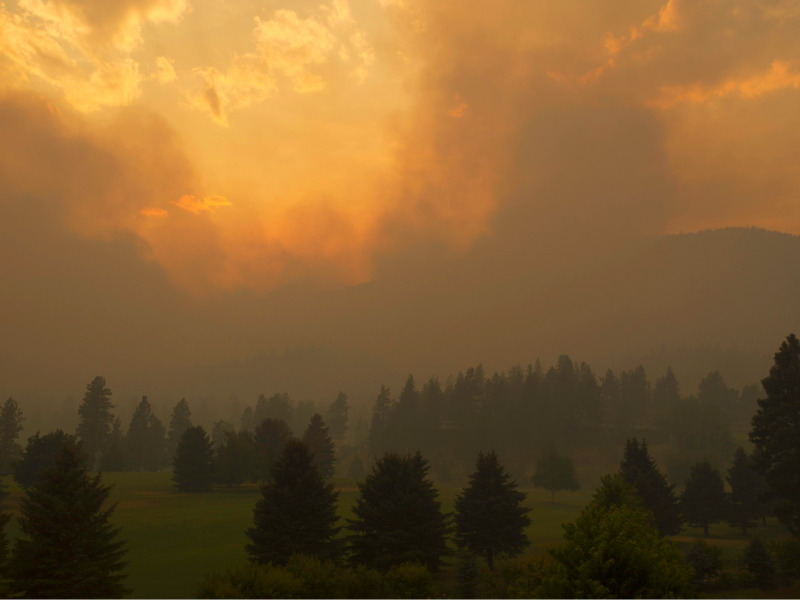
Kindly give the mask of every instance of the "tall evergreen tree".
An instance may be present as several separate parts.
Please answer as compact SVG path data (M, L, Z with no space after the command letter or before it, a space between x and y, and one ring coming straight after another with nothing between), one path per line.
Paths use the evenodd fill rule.
M709 537L709 524L725 518L725 504L726 498L721 473L706 460L692 466L690 476L686 483L680 502L683 517L691 525L703 527L704 535Z
M529 509L521 505L527 495L517 489L517 485L505 471L494 451L487 454L480 453L477 460L475 472L470 476L468 485L456 499L455 508L456 539L460 547L469 549L473 553L486 559L490 570L494 570L494 558L501 554L516 556L530 544L524 529L530 524Z
M65 433L59 429L55 431L42 436L38 432L29 438L19 461L13 465L14 478L22 487L29 488L38 484L44 472L54 467L56 459L64 446L69 445L76 448L78 444L74 436ZM85 454L79 451L78 456L85 458Z
M38 485L28 490L21 504L20 528L24 537L17 540L10 565L13 591L26 597L45 598L53 597L70 598L112 598L124 596L128 591L124 585L124 542L118 539L120 528L111 526L110 519L115 506L105 508L111 487L102 485L100 476L90 477L75 446L67 444L61 449L53 469L46 471Z
M331 437L335 440L340 441L344 439L347 430L348 422L349 406L347 396L344 392L339 392L336 398L329 407L327 413L326 418L330 431Z
M174 456L181 438L187 429L192 426L191 417L191 411L188 403L184 397L174 407L171 414L167 435L166 448L166 453L168 460L172 460Z
M261 421L255 429L254 438L254 456L253 460L254 476L255 481L268 481L271 476L271 467L280 456L284 446L292 437L292 433L286 422L278 419L267 418Z
M303 441L307 446L313 458L315 465L323 479L327 479L333 476L334 472L334 467L335 453L334 446L328 434L328 428L320 415L316 412L312 417L306 430L303 437Z
M16 401L12 398L8 398L0 411L0 472L7 473L10 469L12 463L18 459L22 449L18 441L19 435L23 428L23 414Z
M656 526L662 535L674 535L680 531L681 524L678 501L675 495L674 486L669 484L665 476L657 467L654 460L650 456L645 439L639 442L635 437L627 440L623 458L620 467L620 472L626 482L634 486L641 498L644 508L652 512L654 517Z
M284 565L293 554L302 554L316 556L320 558L335 558L341 550L339 541L334 539L340 528L336 526L336 502L338 494L330 483L325 483L316 468L307 446L299 440L290 440L285 446L283 452L272 468L271 480L261 487L261 496L254 510L254 525L246 531L251 543L245 547L253 562Z
M213 446L202 426L195 426L187 429L182 438L177 449L173 466L173 479L179 491L186 492L196 492L211 491L213 484L214 471L213 458Z
M571 458L567 456L562 457L557 454L554 448L548 446L536 464L536 471L532 478L535 487L548 490L551 494L551 502L554 503L554 496L556 492L563 490L575 491L580 488L575 473L574 465Z
M161 421L153 414L151 406L146 396L143 396L133 413L126 438L128 459L130 468L135 471L148 470L156 470L162 466L164 453L165 433Z
M776 500L774 511L779 520L795 535L800 535L800 436L797 431L800 420L800 340L791 333L775 355L769 376L761 381L767 398L758 400L758 410L753 418L750 439L754 446L754 466L765 478Z
M110 400L112 393L110 389L106 387L106 382L103 377L97 376L87 386L83 400L79 408L79 422L76 433L77 437L82 443L83 449L87 456L89 467L93 469L97 464L101 455L105 451L114 421L112 410L114 406Z
M373 457L379 456L386 452L390 451L395 444L390 417L392 406L392 402L389 388L382 385L374 405L369 434L369 442L368 442L370 453Z
M99 462L98 469L101 471L124 471L129 469L128 461L127 446L124 434L123 435L121 420L115 417L109 440L108 445Z
M216 444L215 479L217 483L229 486L238 486L245 481L252 478L254 446L253 437L249 431L243 430L236 432L229 430L224 433L224 440L220 445Z
M436 491L428 477L429 465L419 454L404 457L389 452L376 462L366 480L358 484L360 493L353 511L356 518L348 520L348 528L353 532L350 538L351 562L386 571L391 567L406 562L419 562L433 571L439 570L443 556L449 553L446 542L449 527Z
M758 518L762 516L764 508L764 504L761 497L766 491L766 485L761 475L754 471L750 460L743 448L739 447L736 452L731 466L728 471L727 481L731 489L727 503L727 521L732 526L740 527L743 535L746 535L748 527L755 526Z

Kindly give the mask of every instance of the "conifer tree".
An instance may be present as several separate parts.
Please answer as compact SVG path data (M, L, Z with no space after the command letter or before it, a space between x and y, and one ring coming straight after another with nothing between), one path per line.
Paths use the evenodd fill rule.
M374 405L369 434L369 440L368 442L370 453L373 457L377 457L393 449L395 442L392 425L390 422L390 414L393 404L391 399L390 390L386 386L382 385Z
M529 509L521 505L527 495L518 490L516 484L500 463L495 452L491 451L487 454L480 453L477 460L475 472L470 476L468 485L456 499L455 508L456 539L460 547L468 549L476 555L486 559L490 570L494 570L494 558L502 553L514 557L530 544L524 529L530 524Z
M776 501L774 511L779 520L795 535L800 535L800 436L797 431L797 425L800 421L800 340L792 333L785 340L776 354L768 377L761 381L767 398L758 400L758 410L752 421L750 440L754 445L754 466L765 478Z
M620 467L620 472L626 482L634 486L641 498L644 508L652 512L656 526L662 535L674 535L680 531L681 523L677 499L674 492L674 485L670 485L665 476L657 467L654 460L650 457L646 441L639 442L635 437L627 440L623 458Z
M696 526L702 526L706 537L709 537L709 524L725 517L725 494L723 481L720 472L706 460L692 465L690 476L685 485L680 504L684 519L690 524Z
M83 400L79 408L79 422L76 432L77 438L81 441L83 450L86 454L89 467L95 468L101 455L105 451L114 421L112 410L114 406L110 400L112 393L110 389L106 387L106 380L102 377L98 376L88 384Z
M330 433L332 438L339 441L343 440L347 431L349 407L347 396L344 392L340 392L328 408L326 420L330 429Z
M181 438L187 429L192 426L191 417L191 411L188 403L184 397L174 407L171 414L167 435L166 448L166 455L169 461L173 460L176 451Z
M271 480L261 487L261 496L254 510L254 525L246 531L252 543L247 545L246 549L252 562L285 565L293 554L311 555L323 559L337 557L341 549L339 541L334 539L340 528L336 526L336 502L338 494L330 483L325 483L316 468L306 444L297 440L290 440L285 446L281 456L272 467Z
M746 535L748 527L755 526L757 520L763 513L763 502L761 497L766 491L766 485L762 477L753 470L751 462L744 449L740 446L735 454L733 463L728 471L727 481L731 489L727 504L727 521L731 526L741 527L742 534Z
M42 436L38 432L29 438L20 459L13 465L14 478L22 487L30 488L38 484L43 473L54 466L57 457L65 445L77 446L77 442L74 436L65 433L60 429ZM85 454L81 452L79 456L85 459Z
M173 466L173 479L179 491L186 492L200 492L212 490L214 472L213 457L213 446L202 426L195 426L187 429L182 438L177 449Z
M0 411L0 472L7 473L10 469L12 463L19 458L22 449L18 442L19 435L23 428L23 417L22 412L17 403L13 398L8 398Z
M743 560L748 571L754 576L757 585L761 588L769 588L773 586L776 572L775 559L760 539L759 537L754 537L745 549Z
M253 476L256 481L268 481L271 476L271 467L280 456L286 443L292 438L291 430L285 421L271 418L265 418L257 426L254 433L254 441Z
M535 474L531 477L535 487L548 490L551 494L551 503L554 503L554 496L556 492L563 490L575 491L581 488L575 475L574 464L569 456L560 457L551 446L544 449L542 457L537 461Z
M388 453L376 462L366 480L358 484L360 493L354 508L355 519L348 520L348 528L353 532L350 538L351 562L385 571L394 566L407 562L418 562L435 572L439 569L442 557L448 553L446 538L449 528L446 517L442 512L437 492L428 478L429 466L419 453L402 457L392 453Z
M325 479L332 477L334 473L334 467L335 453L334 446L328 433L328 428L320 415L316 412L312 417L306 430L303 437L303 441L307 446L313 458L315 464L321 476Z
M163 462L165 435L163 424L153 412L147 397L143 396L133 413L126 438L128 460L130 468L135 471L148 470L153 471L161 467Z
M236 432L229 430L224 433L224 440L220 445L216 445L215 478L217 483L229 486L238 486L245 481L251 478L254 446L252 434L246 430Z
M120 419L115 418L108 444L106 450L101 457L98 467L99 471L124 471L129 469L128 460L127 449Z
M90 477L76 446L67 444L61 449L53 469L46 471L38 485L28 490L21 504L20 528L24 537L17 539L10 565L13 591L26 597L46 598L50 597L73 598L120 598L128 592L124 585L124 542L118 539L120 529L108 522L115 506L105 507L111 487L102 485L100 476Z

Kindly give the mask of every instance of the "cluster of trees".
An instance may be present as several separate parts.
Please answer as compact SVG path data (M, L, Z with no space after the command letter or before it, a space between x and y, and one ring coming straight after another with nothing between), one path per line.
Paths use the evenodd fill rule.
M539 362L524 369L518 365L488 378L480 365L452 377L443 385L434 377L419 387L410 375L395 400L387 387L382 386L374 405L368 443L370 455L378 456L387 451L409 452L418 449L428 456L440 479L446 480L456 471L464 471L474 455L482 448L493 447L506 456L515 474L526 472L532 456L547 447L558 446L576 449L615 446L627 437L644 435L670 444L669 471L679 480L684 479L691 463L706 455L717 461L726 460L735 447L730 430L732 421L741 421L741 414L750 410L758 390L750 386L739 392L728 387L718 372L713 372L703 379L695 395L682 397L675 373L670 368L651 385L643 367L617 373L609 369L599 378L587 363L578 363L564 354L545 372Z

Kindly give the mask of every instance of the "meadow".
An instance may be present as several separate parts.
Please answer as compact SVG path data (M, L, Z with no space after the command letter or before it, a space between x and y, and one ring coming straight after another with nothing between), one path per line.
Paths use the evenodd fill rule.
M248 541L244 531L251 525L253 508L259 497L258 488L253 485L237 488L219 488L212 493L195 494L179 493L174 489L169 472L143 473L104 473L103 482L113 485L112 500L117 503L112 521L122 528L121 535L128 543L128 584L133 598L183 598L196 596L198 585L207 572L220 571L246 563L247 557L244 547ZM559 543L562 537L561 524L574 520L591 497L592 489L558 493L553 504L547 491L521 488L529 494L526 503L531 509L531 524L527 531L531 544L528 554L541 554L549 546ZM712 525L710 542L722 547L724 560L738 562L750 537L723 523ZM357 496L357 486L353 480L335 479L334 483L339 491L339 514L344 519L352 516L352 508ZM17 515L22 490L7 476L4 482L11 493L4 503L4 511ZM773 519L755 531L765 541L786 536L783 530ZM439 486L444 512L451 512L459 489ZM672 539L685 549L703 531L685 527L682 533ZM13 540L19 531L15 519L7 527L8 540ZM757 590L747 590L747 596L756 597L760 594Z

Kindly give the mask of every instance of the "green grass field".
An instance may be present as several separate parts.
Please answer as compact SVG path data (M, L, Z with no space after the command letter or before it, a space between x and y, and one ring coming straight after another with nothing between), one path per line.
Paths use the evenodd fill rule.
M111 498L118 504L113 519L122 529L121 536L128 541L128 584L134 598L170 598L195 597L199 583L207 572L224 570L245 563L246 529L251 525L253 508L259 496L256 486L220 490L203 494L185 494L174 491L168 472L155 473L106 473L102 481L114 486ZM562 537L561 524L573 520L591 497L592 490L558 493L555 504L551 504L549 492L526 488L532 521L527 533L531 541L530 554L544 553L546 547L560 542ZM710 542L721 545L725 560L738 561L750 538L724 523L712 525ZM339 513L344 518L350 517L357 493L354 481L335 480L339 491ZM773 519L755 531L762 539L771 540L786 536L785 532ZM16 514L22 490L7 477L6 484L11 492L3 510ZM440 488L440 496L445 512L451 512L458 489ZM681 535L673 538L681 547L703 534L701 530L685 528ZM17 534L16 519L6 529L11 541Z

